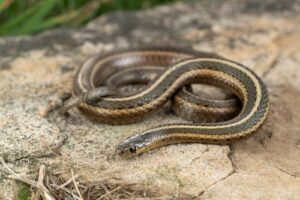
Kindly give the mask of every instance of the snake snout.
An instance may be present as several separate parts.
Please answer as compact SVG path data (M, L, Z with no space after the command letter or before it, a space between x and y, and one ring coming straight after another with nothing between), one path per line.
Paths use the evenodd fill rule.
M128 158L136 156L141 154L146 151L148 146L151 141L147 136L146 134L136 134L124 140L117 146L116 150L116 154L122 157L126 157Z
M116 149L116 154L121 157L127 157L127 158L135 156L137 153L137 149L136 145L135 145L131 143L123 142L119 144Z

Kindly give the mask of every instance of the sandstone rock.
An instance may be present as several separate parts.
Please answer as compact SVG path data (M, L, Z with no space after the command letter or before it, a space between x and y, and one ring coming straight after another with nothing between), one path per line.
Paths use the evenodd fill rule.
M143 184L148 188L158 188L166 194L171 194L179 197L183 194L202 199L297 199L300 195L300 107L300 92L298 88L300 81L300 48L299 41L300 37L299 20L300 1L291 0L287 4L273 0L263 1L217 1L181 2L170 5L162 6L142 12L119 12L106 15L95 20L82 29L59 29L43 33L36 36L0 38L0 149L3 156L8 162L15 163L19 161L34 162L58 163L63 166L73 166L91 180L118 178L125 183ZM100 124L89 121L76 110L72 110L69 118L56 121L46 120L37 114L38 109L60 92L70 90L75 71L86 58L97 53L132 46L148 45L147 44L181 45L200 50L214 52L247 65L259 74L268 85L270 96L270 114L264 127L255 135L247 140L228 146L193 144L183 144L163 147L131 160L121 160L115 156L114 149L120 140L139 131L157 124L184 121L170 113L160 112L138 123L130 125L114 126ZM1 178L0 193L5 190L7 180ZM60 128L66 122L65 130Z

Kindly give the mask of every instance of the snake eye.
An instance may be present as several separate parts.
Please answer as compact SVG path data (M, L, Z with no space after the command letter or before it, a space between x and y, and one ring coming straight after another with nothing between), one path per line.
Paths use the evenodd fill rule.
M129 149L130 153L136 153L136 146L131 146Z

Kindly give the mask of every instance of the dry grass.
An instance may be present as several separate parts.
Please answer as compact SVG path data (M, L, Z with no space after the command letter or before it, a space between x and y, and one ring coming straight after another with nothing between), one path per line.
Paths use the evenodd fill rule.
M107 180L106 181L92 182L81 179L79 175L74 175L72 172L71 175L68 179L64 178L61 174L50 174L46 175L44 180L44 184L49 190L55 199L60 200L71 200L75 199L80 200L96 200L104 199L102 200L119 199L126 199L147 198L158 197L162 195L154 191L146 191L142 188L140 188L136 185L132 184L113 183Z
M27 199L38 200L100 200L123 199L173 199L173 197L168 195L163 195L159 190L151 189L146 189L142 185L124 183L117 180L87 181L78 174L74 174L73 170L55 173L47 171L44 165L40 165L39 173L36 179L32 180L32 178L27 175L15 173L1 158L2 167L2 171L8 174L7 177L12 180L21 182L27 184L31 187L32 195Z

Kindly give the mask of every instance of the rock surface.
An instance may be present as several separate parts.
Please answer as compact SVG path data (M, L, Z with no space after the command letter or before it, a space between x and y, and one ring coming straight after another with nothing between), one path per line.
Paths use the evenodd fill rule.
M124 12L108 14L95 20L81 30L59 29L46 32L33 37L22 37L0 38L0 151L5 160L15 165L19 162L55 163L64 166L72 166L92 180L117 178L124 182L141 184L148 188L156 187L166 194L172 194L180 198L183 194L200 199L300 199L300 91L298 87L300 83L300 31L299 24L300 2L295 0L283 1L268 0L264 1L249 0L241 2L236 0L222 1L179 2L171 5L162 6L142 12ZM60 130L64 120L54 122L40 117L37 113L39 108L61 91L70 90L75 71L85 59L94 54L124 47L146 45L148 44L181 45L199 50L215 52L249 66L262 77L268 87L270 95L270 113L266 124L257 134L248 139L229 146L194 144L183 144L164 147L130 160L121 160L114 155L114 148L120 140L136 132L160 123L179 122L183 120L170 113L161 112L138 123L130 125L114 126L99 124L89 121L76 110L71 111L71 115L66 121L66 129ZM0 175L0 194L11 190L10 184ZM10 199L13 197L0 195L1 199Z

